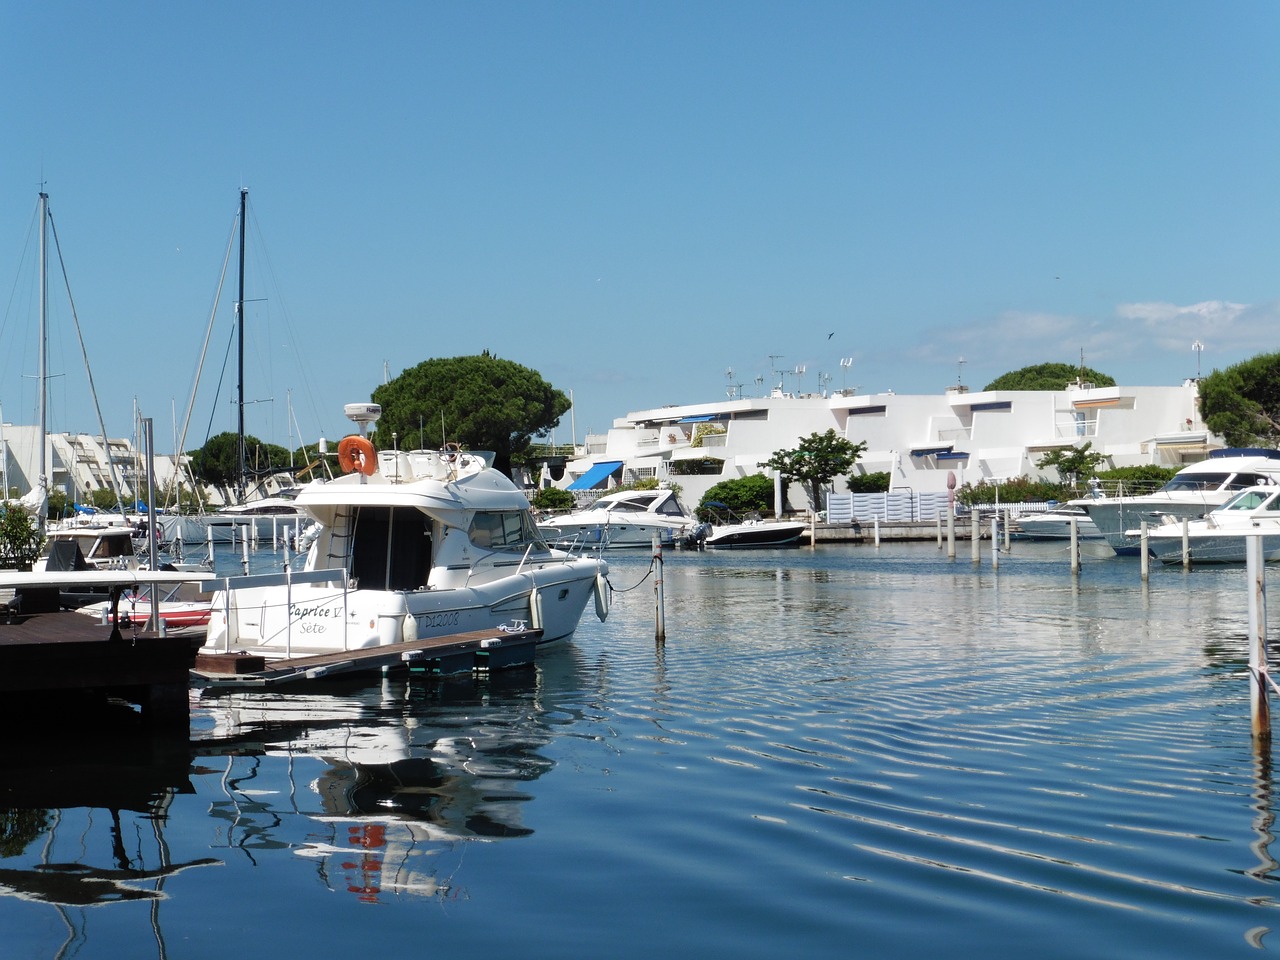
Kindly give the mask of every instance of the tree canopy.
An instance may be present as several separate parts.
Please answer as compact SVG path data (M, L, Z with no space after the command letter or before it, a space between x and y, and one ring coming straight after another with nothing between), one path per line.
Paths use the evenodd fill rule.
M1200 413L1207 427L1224 438L1229 445L1236 447L1259 446L1275 447L1280 431L1280 353L1258 355L1221 371L1216 370L1199 381Z
M512 460L526 452L534 437L547 434L570 408L569 397L546 382L537 372L514 362L493 357L486 349L481 355L431 359L408 369L373 391L372 400L382 406L382 414L372 438L377 447L390 448L394 431L400 446L437 446L427 438L440 438L470 449L494 451L496 468L509 474Z
M1005 373L987 385L984 390L1040 391L1045 390L1060 391L1078 378L1098 386L1115 386L1115 380L1107 375L1092 369L1065 363L1041 363Z
M771 510L774 496L774 481L760 472L749 476L722 481L710 487L701 499L695 513L700 520L709 521L717 516L716 510L705 505L712 502L723 503L735 515L744 517L752 513L765 514Z
M785 478L797 480L807 485L814 509L821 509L821 487L836 476L847 473L867 446L865 442L855 443L839 435L833 427L823 433L815 433L800 439L797 448L776 451L762 466L778 470Z
M230 486L239 481L239 464L238 435L233 432L224 432L211 437L204 446L190 454L192 471L196 481L213 486ZM276 445L264 443L255 437L246 434L245 440L246 458L246 470L250 475L268 473L289 468L290 454L287 449Z
M1037 461L1036 466L1040 469L1054 468L1062 480L1076 486L1087 481L1096 475L1097 467L1106 459L1104 455L1092 449L1092 441L1087 441L1081 445L1056 449L1047 453Z

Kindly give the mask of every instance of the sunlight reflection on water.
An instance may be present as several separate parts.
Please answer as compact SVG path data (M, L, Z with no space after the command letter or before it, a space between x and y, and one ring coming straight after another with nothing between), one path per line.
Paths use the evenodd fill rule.
M542 650L536 669L443 684L416 679L203 697L194 705L187 792L163 792L163 810L138 802L115 830L114 860L92 841L92 811L59 810L60 822L4 849L0 880L14 890L33 885L45 854L155 885L147 869L214 858L220 867L166 875L155 915L123 902L87 911L64 903L56 924L39 898L0 897L0 923L31 956L54 956L70 929L105 928L147 957L159 928L177 956L262 956L283 950L397 949L429 941L439 953L650 957L655 950L712 957L987 957L991 955L1221 957L1267 945L1275 908L1270 753L1255 755L1248 732L1242 571L1156 571L1145 588L1132 562L1090 562L1077 582L1054 550L1015 549L996 572L923 546L669 555L663 567L668 642L654 643L654 593L647 552L611 556L611 580L619 589L608 623L586 619L573 642ZM154 851L143 840L159 826L164 843Z

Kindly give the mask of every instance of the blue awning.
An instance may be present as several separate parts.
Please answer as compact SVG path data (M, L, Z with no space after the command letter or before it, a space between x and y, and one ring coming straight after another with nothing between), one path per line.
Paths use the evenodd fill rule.
M682 418L675 422L682 423L696 423L713 421L718 419L718 415L699 415Z
M967 460L969 457L969 453L965 452L956 451L952 452L940 453L936 455L938 460Z
M948 444L947 445L931 446L912 448L909 454L914 457L920 457L932 455L942 455L952 451L954 445Z
M607 461L594 464L588 471L568 485L567 490L589 490L603 482L616 470L622 465L622 461Z

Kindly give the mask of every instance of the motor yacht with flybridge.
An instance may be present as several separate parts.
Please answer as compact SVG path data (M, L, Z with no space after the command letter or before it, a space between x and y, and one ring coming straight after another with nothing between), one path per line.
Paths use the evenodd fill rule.
M1069 505L1082 507L1117 554L1136 555L1139 551L1141 525L1144 520L1152 527L1166 522L1200 518L1223 504L1243 489L1257 485L1280 484L1280 451L1255 448L1227 448L1213 451L1207 459L1184 467L1158 491L1143 496L1118 496L1073 500Z
M213 611L202 653L246 652L274 659L359 649L480 630L540 630L542 643L572 635L588 602L594 598L597 615L603 620L608 610L607 564L599 558L575 555L549 547L537 529L526 494L492 465L493 454L450 446L440 451L375 450L365 432L382 414L378 404L348 404L344 411L360 431L341 440L336 454L343 474L332 480L317 479L301 488L296 504L318 523L302 571L226 579L213 597Z

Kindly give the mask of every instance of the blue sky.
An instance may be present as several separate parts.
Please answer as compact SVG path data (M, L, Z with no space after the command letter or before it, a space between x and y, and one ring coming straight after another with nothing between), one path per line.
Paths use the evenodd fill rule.
M1085 362L1131 385L1175 384L1196 373L1198 339L1203 372L1280 348L1280 177L1280 5L1270 2L659 2L103 3L50 1L1 11L0 270L6 306L0 331L0 405L8 422L35 421L34 209L44 182L109 433L130 436L134 404L154 420L160 450L186 412L241 186L250 189L247 394L249 432L282 445L348 432L340 409L419 360L489 351L533 368L574 398L577 438L634 409L724 399L730 385L757 396L780 379L785 388L937 393L960 378L975 389L1007 370L1044 361ZM60 272L50 270L53 428L97 431ZM186 446L233 425L234 365L223 367L232 332L233 269L221 298Z

